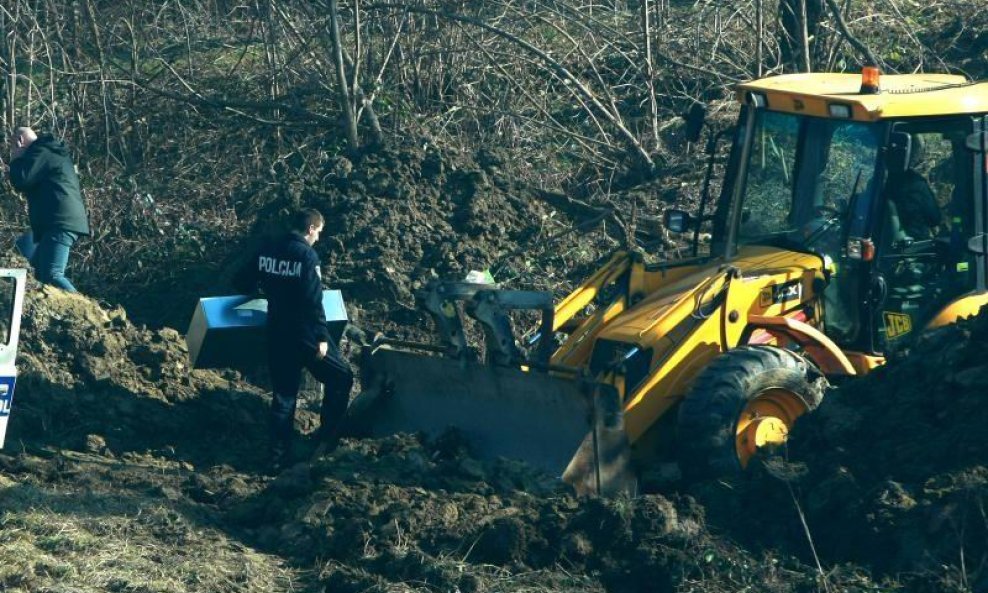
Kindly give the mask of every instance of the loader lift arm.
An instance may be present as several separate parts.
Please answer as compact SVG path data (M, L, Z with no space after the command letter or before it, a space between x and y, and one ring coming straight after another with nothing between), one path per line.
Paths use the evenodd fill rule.
M452 359L476 359L476 354L467 343L457 303L463 303L464 312L481 324L485 336L486 358L489 363L504 366L515 366L531 362L541 366L546 366L552 353L554 318L552 295L548 292L509 290L499 290L490 285L465 282L431 282L419 296L420 303L433 319L439 332L439 349ZM535 359L527 362L524 355L515 343L513 329L509 314L513 310L534 310L542 313L539 335L546 339L540 339Z

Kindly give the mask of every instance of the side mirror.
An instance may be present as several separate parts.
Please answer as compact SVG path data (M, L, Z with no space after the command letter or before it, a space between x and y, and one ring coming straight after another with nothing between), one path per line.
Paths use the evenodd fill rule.
M988 152L988 132L977 132L968 136L967 136L965 144L968 149L977 153L984 153Z
M689 231L694 224L694 220L689 213L682 210L673 209L669 209L663 212L663 224L668 231L676 233L683 233Z
M969 252L979 255L984 255L988 246L988 235L983 233L969 238L967 242L967 248Z
M891 132L889 143L887 150L886 162L889 173L901 173L907 170L910 159L912 147L912 138L908 133L902 132Z
M697 142L700 138L701 133L705 122L706 108L704 104L700 103L694 103L690 108L688 112L685 116L686 124L685 135L690 142Z

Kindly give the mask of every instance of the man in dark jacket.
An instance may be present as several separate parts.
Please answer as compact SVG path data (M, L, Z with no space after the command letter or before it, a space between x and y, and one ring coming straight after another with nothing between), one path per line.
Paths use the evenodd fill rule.
M77 290L64 274L72 246L79 237L90 233L86 210L83 201L78 177L65 144L50 135L37 136L30 127L18 127L11 137L11 160L9 174L12 185L26 196L31 229L36 248L31 260L38 280L72 292Z
M330 338L322 302L322 289L319 259L312 246L318 239L324 225L323 217L318 211L309 209L296 213L292 218L291 232L267 244L239 270L234 279L234 285L240 292L251 293L261 287L268 301L267 336L269 369L273 391L271 414L271 449L273 469L279 470L286 462L291 439L302 368L307 368L324 387L319 435L325 446L334 446L339 437L339 430L346 411L354 374Z
M905 171L890 175L889 182L890 197L895 204L902 233L910 240L919 241L931 239L942 220L942 212L928 181L917 169L925 157L924 145L919 135L913 135L909 166ZM900 236L893 239L905 238Z

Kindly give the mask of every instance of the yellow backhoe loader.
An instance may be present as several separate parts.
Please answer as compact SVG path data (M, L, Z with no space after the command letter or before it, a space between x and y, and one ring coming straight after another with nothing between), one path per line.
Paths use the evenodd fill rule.
M421 303L436 322L438 338L432 345L382 339L364 353L363 391L352 407L351 427L355 433L383 434L418 430L434 436L452 426L463 432L480 455L523 459L558 475L582 492L610 493L634 489L634 460L674 451L683 474L697 478L741 472L762 448L783 445L798 418L816 408L834 379L866 373L885 362L885 355L923 330L975 314L988 299L986 283L988 240L988 83L972 83L961 76L936 74L885 75L870 68L858 74L802 74L778 76L737 85L740 115L735 127L708 135L709 168L698 213L669 209L662 218L669 231L692 234L693 256L650 266L635 251L621 250L560 303L546 293L502 290L488 284L439 282L421 294ZM729 133L733 140L719 199L708 209L706 196L719 139ZM511 320L516 309L542 313L538 338L525 345L514 335ZM463 313L473 318L486 336L482 361L464 336ZM710 253L698 253L700 228L711 231ZM703 108L691 111L688 128L702 129Z

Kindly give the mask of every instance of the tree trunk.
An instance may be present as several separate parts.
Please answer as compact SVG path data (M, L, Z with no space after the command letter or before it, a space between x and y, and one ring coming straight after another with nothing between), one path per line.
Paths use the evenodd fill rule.
M824 11L823 0L780 0L778 11L780 23L778 38L783 63L787 70L794 71L811 71L814 63L814 41L819 29L819 23Z
M338 89L337 98L344 115L344 129L347 140L348 150L353 154L359 153L359 140L357 132L357 126L351 92L347 81L339 22L339 9L338 0L329 0L330 14L330 30L334 54L333 58L336 68Z
M655 87L654 64L652 46L652 32L649 0L642 0L641 7L641 21L644 43L646 68L647 86L649 97L650 123L652 130L653 140L656 150L659 146L661 141L659 134L658 107L656 98Z

